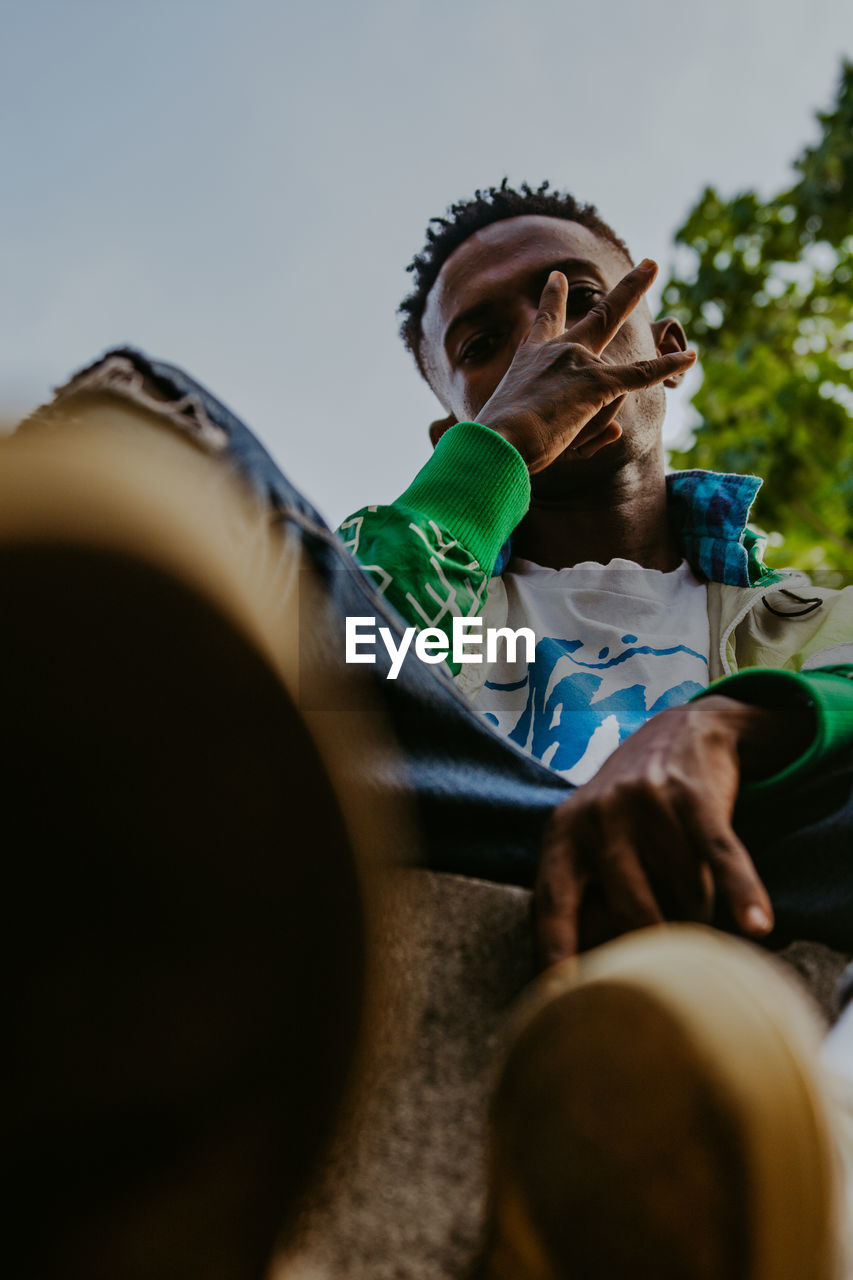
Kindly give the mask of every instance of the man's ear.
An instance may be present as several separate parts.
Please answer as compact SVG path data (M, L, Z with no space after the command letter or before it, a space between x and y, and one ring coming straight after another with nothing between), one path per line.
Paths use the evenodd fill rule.
M653 322L651 327L658 356L684 351L688 348L685 331L679 321L671 317L667 317ZM684 374L678 373L665 380L663 385L670 388L678 386L682 380Z
M434 448L443 434L451 427L457 423L457 418L452 414L445 418L433 421L430 425L429 430L429 436Z

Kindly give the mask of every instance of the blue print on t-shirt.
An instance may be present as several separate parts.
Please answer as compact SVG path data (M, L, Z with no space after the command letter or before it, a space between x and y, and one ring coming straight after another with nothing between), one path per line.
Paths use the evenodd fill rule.
M653 715L669 706L683 704L705 687L696 681L685 680L664 691L651 706L646 707L646 686L638 682L616 690L594 702L604 680L591 672L619 666L637 654L666 658L678 653L691 655L707 665L705 656L681 644L660 650L648 645L636 645L605 661L590 664L573 656L582 646L582 641L544 638L536 644L535 659L522 680L507 684L487 682L486 688L507 692L530 686L525 706L508 737L541 760L556 743L556 750L549 760L550 767L559 771L570 770L583 756L596 729L611 715L618 721L620 743ZM561 658L567 658L582 671L572 672L557 680L546 698L554 667ZM486 718L497 724L497 717L488 712ZM637 640L633 635L624 640Z

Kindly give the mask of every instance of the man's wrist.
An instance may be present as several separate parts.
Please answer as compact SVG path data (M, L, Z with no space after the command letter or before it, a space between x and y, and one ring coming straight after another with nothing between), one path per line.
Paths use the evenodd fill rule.
M486 573L490 573L500 548L526 513L530 500L530 481L524 460L505 437L498 444L497 433L477 422L463 421L455 424L442 435L428 461L394 505L422 512L446 530L471 553Z
M810 747L815 731L814 710L806 703L772 707L748 703L721 693L710 693L698 699L695 705L718 717L732 734L737 750L744 782L757 782L777 774L798 759Z
M741 703L740 708L743 715L742 732L737 743L744 782L755 782L771 777L780 772L803 755L814 737L815 721L813 710L804 704L782 708L768 708Z
M504 413L491 413L485 411L477 417L476 422L499 435L511 445L521 456L525 464L529 469L537 450L531 447L530 432L525 430L519 415L508 415Z

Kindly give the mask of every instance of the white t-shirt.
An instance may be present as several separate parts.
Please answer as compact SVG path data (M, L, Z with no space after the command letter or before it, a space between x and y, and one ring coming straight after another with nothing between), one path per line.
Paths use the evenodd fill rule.
M647 719L667 706L682 704L708 685L709 631L705 584L698 581L686 561L671 573L648 569L618 558L605 565L588 562L558 570L514 558L503 575L508 601L508 628L531 627L536 637L535 663L527 665L523 644L518 646L514 663L507 662L506 646L501 642L498 660L491 665L476 705L497 730L578 786L588 781L617 746Z

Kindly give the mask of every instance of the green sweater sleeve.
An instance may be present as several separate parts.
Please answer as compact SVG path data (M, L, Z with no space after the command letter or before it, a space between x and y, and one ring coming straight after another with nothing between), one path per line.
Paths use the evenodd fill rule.
M744 799L775 798L788 793L792 785L817 772L835 752L853 743L853 665L846 664L797 672L774 669L750 668L716 682L700 695L719 694L755 705L775 708L798 705L808 706L813 714L813 736L810 744L802 754L772 776L744 784L740 792Z
M399 498L391 505L364 507L339 525L338 533L384 596L411 626L440 629L451 639L453 616L476 616L484 607L489 580L501 547L526 512L531 495L527 467L517 450L496 432L475 422L454 424L441 438L429 460ZM448 666L455 675L461 666L449 659Z

